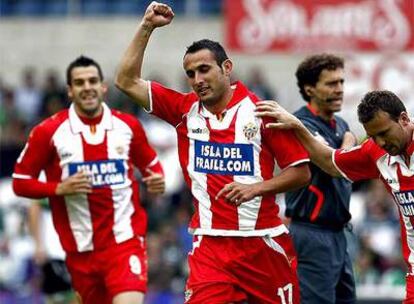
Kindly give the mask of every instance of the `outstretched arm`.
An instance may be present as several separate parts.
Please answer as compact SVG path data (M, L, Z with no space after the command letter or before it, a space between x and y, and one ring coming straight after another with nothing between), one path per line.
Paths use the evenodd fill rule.
M312 162L330 175L339 177L341 175L332 162L332 157L333 149L316 139L308 129L304 126L300 120L293 115L289 113L276 102L272 101L262 101L257 103L256 116L261 117L269 117L275 119L276 122L267 124L266 127L269 128L290 129L294 130L298 138L302 143L308 152Z
M117 75L116 76L115 84L118 88L129 96L139 105L149 110L149 97L148 92L149 90L147 81L141 78L142 65L143 61L144 53L150 37L155 28L167 25L172 21L174 14L171 8L167 5L153 1L148 7L134 37L122 58Z

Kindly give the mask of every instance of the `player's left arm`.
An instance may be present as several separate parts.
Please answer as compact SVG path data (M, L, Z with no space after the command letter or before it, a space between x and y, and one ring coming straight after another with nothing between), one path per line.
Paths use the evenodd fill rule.
M142 126L137 119L134 124L134 134L133 139L131 145L131 159L133 163L140 171L143 176L142 181L146 184L148 192L154 194L161 194L165 192L165 182L164 171L162 166L159 160L156 152L149 143L146 135L144 130Z
M13 182L12 186L15 194L22 197L33 198L42 198L56 195L56 190L59 183L56 181L43 181L37 180L41 170L45 169L48 163L52 158L51 137L50 131L43 123L34 127L30 134L27 142L16 162L13 174Z
M295 166L289 167L281 172L280 174L268 180L252 184L243 184L238 182L234 182L226 185L219 192L216 197L216 199L223 196L231 203L238 205L242 203L250 200L255 197L292 191L302 187L309 183L311 178L311 174L307 163L302 163Z

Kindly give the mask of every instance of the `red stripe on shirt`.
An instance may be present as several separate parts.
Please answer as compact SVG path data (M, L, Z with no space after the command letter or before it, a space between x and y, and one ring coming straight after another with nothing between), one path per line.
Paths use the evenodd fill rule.
M110 187L104 187L100 188L95 188L91 194L87 194L93 230L93 241L94 249L99 249L108 247L116 244L116 242L113 234L114 218L114 203L112 199L112 191ZM105 137L102 143L96 145L88 144L82 135L82 142L84 154L84 161L91 161L106 160L108 159L107 144L107 135L105 130Z

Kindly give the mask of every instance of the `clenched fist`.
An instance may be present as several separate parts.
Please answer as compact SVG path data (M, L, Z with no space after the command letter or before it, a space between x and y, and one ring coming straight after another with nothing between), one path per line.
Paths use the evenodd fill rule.
M164 26L170 23L174 17L174 13L171 8L167 4L160 3L153 1L147 8L142 21L142 26L152 29Z

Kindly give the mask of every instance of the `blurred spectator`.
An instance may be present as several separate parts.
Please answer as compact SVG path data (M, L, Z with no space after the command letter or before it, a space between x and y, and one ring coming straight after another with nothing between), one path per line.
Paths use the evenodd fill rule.
M368 245L374 252L387 259L392 259L401 256L401 251L395 249L401 247L399 241L399 232L400 230L398 216L394 202L390 194L388 194L385 188L380 180L373 180L369 182L365 200L366 208L365 217L359 227L356 227L359 235L367 241Z
M53 226L51 213L46 199L33 201L29 204L28 211L28 224L31 235L34 241L35 248L33 257L34 263L38 266L41 271L40 280L41 290L46 296L46 304L63 304L76 303L74 293L72 292L70 276L64 263L65 255L57 234Z
M3 95L6 89L3 79L2 79L0 75L0 106L2 105Z
M19 121L24 125L23 118L20 114L19 110L16 105L15 96L13 90L5 87L2 91L2 101L0 105L0 125L2 129L2 143L8 143L22 140L17 138L13 134L14 129L9 126L12 125Z
M381 280L381 284L389 286L405 286L405 279L407 271L407 269L406 265L404 261L401 257L401 256L392 261L392 262L390 266L383 274Z
M137 105L131 102L130 103L129 97L116 88L113 84L113 81L109 80L108 81L108 88L107 97L106 99L109 106L115 109L137 116L141 113L141 108Z
M192 238L188 231L188 224L190 220L192 212L192 209L190 193L191 192L187 191L188 197L184 199L189 203L185 204L181 204L176 210L176 222L178 237L182 250L186 254L192 250Z
M182 290L184 289L186 273L185 260L186 254L181 245L179 236L179 232L176 228L174 221L169 221L164 218L163 222L161 223L157 233L152 233L148 234L149 278L149 290L146 303L183 303L183 295Z
M66 98L66 90L60 82L59 77L57 71L50 69L46 75L42 93L40 115L40 119L44 119L56 113L65 108L69 105Z
M358 193L352 196L358 196L359 205L363 205L361 214L354 218L355 234L357 238L357 255L354 262L354 266L356 283L360 285L397 286L404 286L407 269L401 253L400 226L399 228L398 211L392 197L383 186L380 180L369 180Z
M364 247L358 254L356 261L355 267L354 271L355 281L357 285L374 285L380 283L380 273L378 269L378 262L379 257L372 251Z
M3 92L3 98L0 107L0 177L10 176L13 170L14 164L18 156L24 145L26 136L26 130L27 126L19 114L19 110L17 109L14 97L14 92L10 89L5 89Z
M263 72L258 65L250 68L249 74L246 84L250 89L252 91L260 98L264 100L272 100L276 99L276 95L272 90L266 81L263 75Z
M22 85L18 87L15 91L15 95L16 105L18 111L25 122L30 124L34 124L38 118L39 113L41 104L41 90L37 87L36 78L36 71L31 67L26 67L22 73Z
M17 300L27 300L21 303L30 303L27 299L31 298L31 292L35 284L34 269L31 261L31 257L33 253L33 243L27 233L25 224L27 216L26 209L28 201L25 199L17 197L13 192L11 186L11 179L2 179L0 183L0 203L1 215L3 216L4 230L0 230L0 300L2 292L9 293L14 302L10 303L17 303Z

